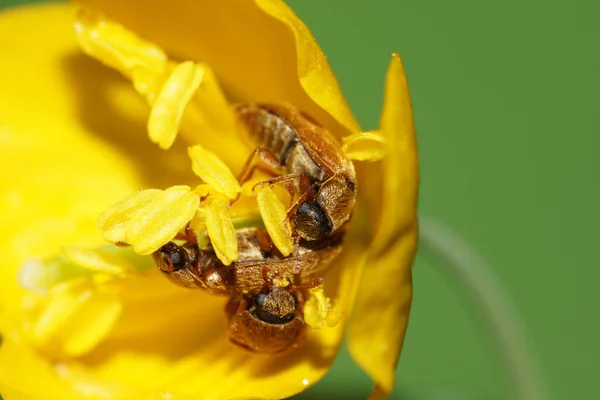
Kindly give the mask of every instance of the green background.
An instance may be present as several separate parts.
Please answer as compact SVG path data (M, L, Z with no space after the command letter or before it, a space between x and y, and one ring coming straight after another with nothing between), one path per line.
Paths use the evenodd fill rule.
M419 215L441 220L483 254L515 308L526 332L528 345L537 357L545 383L554 399L594 398L600 337L597 286L599 277L596 239L600 238L599 188L600 112L600 1L506 0L502 1L460 0L288 0L290 4L311 29L324 50L357 117L365 128L376 128L382 99L384 74L392 52L401 53L410 83L417 125L422 178ZM502 359L505 349L499 351L484 321L475 311L476 298L465 296L445 263L420 250L415 267L415 298L408 334L398 369L395 399L514 399ZM344 351L325 380L299 398L365 398L371 388L369 379L354 365ZM0 7L27 2L0 0Z

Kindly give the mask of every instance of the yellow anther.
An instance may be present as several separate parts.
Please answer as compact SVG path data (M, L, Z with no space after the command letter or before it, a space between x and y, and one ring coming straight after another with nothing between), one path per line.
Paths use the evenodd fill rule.
M338 324L341 318L341 310L336 306L332 306L330 299L325 296L322 285L320 286L309 290L309 297L304 306L304 318L306 323L314 329L319 329L325 326L328 327L332 327Z
M118 24L107 20L87 10L81 10L78 15L75 24L76 35L82 49L89 55L118 70L128 77L132 77L134 72L143 71L154 76L159 76L163 74L167 65L167 56L159 47L141 39L137 35Z
M141 191L118 202L111 206L97 218L97 225L101 232L105 240L115 243L122 242L126 242L125 235L125 229L127 224L134 214L154 200L161 192L159 189L150 189Z
M211 192L212 190L214 193L214 189L209 185L205 183L199 185L194 189L193 190L201 199L207 197Z
M47 346L60 349L70 356L80 356L92 350L106 335L111 330L121 313L122 306L115 294L102 293L98 292L91 281L86 279L80 279L70 281L53 287L39 304L43 305L41 309L33 319L30 331L33 341L39 346Z
M382 159L385 154L385 140L380 131L370 131L368 132L359 132L343 138L343 150L350 159L361 161L377 161Z
M18 279L21 286L31 291L39 293L46 293L52 287L62 282L78 277L91 274L91 271L83 269L61 256L42 260L38 259L34 259L24 263L19 270Z
M197 209L195 214L190 223L191 228L197 235L205 231L206 231L206 210L201 207Z
M174 238L177 234L194 216L199 206L199 197L187 186L174 186L158 194L151 202L134 214L127 224L125 235L125 242L133 246L135 252L142 255L150 254Z
M267 185L259 185L256 189L257 203L266 228L274 244L284 256L288 256L293 250L293 242L291 234L291 227L287 216L287 212L284 206L276 195L271 187Z
M216 191L223 194L233 200L240 192L241 188L237 180L227 165L215 154L205 149L201 145L196 145L188 149L188 154L192 161L192 168L194 173Z
M203 79L204 73L204 69L190 61L186 61L176 66L171 73L165 82L152 107L148 121L148 131L150 139L164 149L167 149L171 147L179 130L182 116L184 111Z
M98 250L70 246L62 248L62 252L65 257L82 268L95 272L104 273L110 275L122 275L135 270L135 267L128 261L121 257Z
M206 228L213 247L217 256L224 265L229 265L239 257L238 250L236 232L232 221L227 209L227 202L221 199L215 199L206 207L205 218Z

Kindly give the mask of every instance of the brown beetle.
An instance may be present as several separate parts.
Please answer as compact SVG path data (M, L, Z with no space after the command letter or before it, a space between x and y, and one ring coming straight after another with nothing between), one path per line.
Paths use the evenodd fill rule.
M320 275L341 250L343 231L317 242L300 242L292 255L284 258L270 242L265 230L255 228L245 228L237 231L240 258L229 266L224 266L211 249L201 250L196 243L190 241L180 246L171 241L152 255L160 270L173 282L188 288L202 288L214 294L222 294L232 296L225 309L229 320L229 335L232 342L250 351L271 354L286 352L296 348L304 341L305 327L303 312L303 289L321 284Z
M254 168L259 167L265 168L278 176L259 184L285 183L293 198L293 182L300 195L287 213L292 223L294 232L306 240L318 240L335 232L349 220L354 206L356 194L356 180L354 167L350 159L345 156L341 146L329 132L306 115L288 106L255 104L241 104L236 107L236 112L247 128L250 140L256 147L244 166L238 180L243 183L251 177ZM259 163L254 163L255 156L259 158Z
M229 337L232 342L246 349L254 352L274 354L287 352L297 348L303 343L305 335L305 323L303 317L303 301L302 293L297 290L287 290L283 288L275 287L252 296L238 295L230 299L226 308L229 321Z
M319 241L309 242L300 240L293 254L284 258L269 241L268 234L263 229L255 228L237 229L239 259L228 266L223 265L212 249L201 250L196 243L190 242L180 245L170 242L152 254L158 267L170 280L179 285L190 288L202 288L214 294L232 295L239 294L256 294L265 289L269 280L287 281L291 284L300 285L310 283L323 274L331 262L338 256L342 249L343 231Z

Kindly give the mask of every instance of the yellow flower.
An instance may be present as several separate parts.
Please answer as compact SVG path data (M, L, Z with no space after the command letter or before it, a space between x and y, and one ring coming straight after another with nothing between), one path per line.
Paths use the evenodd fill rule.
M0 14L0 30L4 59L0 71L0 150L6 175L1 191L3 264L0 270L0 393L7 399L93 399L283 398L299 392L319 380L333 361L346 329L351 355L376 383L376 394L389 393L393 388L394 371L406 329L412 295L411 266L416 246L416 203L418 178L414 128L408 90L401 61L394 55L387 74L384 108L378 132L361 133L316 42L303 24L283 2L274 0L173 2L82 1L84 12L79 14L78 36L83 48L123 74L127 79L81 53L72 26L77 14L71 5L37 5ZM318 315L332 301L343 318L335 325L327 315L313 323L326 326L308 331L307 342L299 350L277 358L253 355L228 342L223 309L226 299L174 286L152 268L151 259L124 248L106 247L96 225L97 214L141 188L149 189L116 219L98 221L113 238L141 237L143 232L163 229L161 238L136 242L133 250L146 254L193 216L225 236L220 226L234 216L215 203L214 211L199 209L197 194L216 190L226 199L245 189L209 176L216 164L207 169L194 154L215 154L227 169L238 172L250 151L233 131L228 103L245 101L289 103L311 115L343 142L346 153L354 159L372 160L386 153L379 163L356 162L359 194L343 252L325 276L325 296L317 296L306 306ZM142 206L149 212L161 214L157 205L176 203L182 220L160 227L134 213ZM223 257L233 256L224 238ZM191 169L209 186L199 185Z

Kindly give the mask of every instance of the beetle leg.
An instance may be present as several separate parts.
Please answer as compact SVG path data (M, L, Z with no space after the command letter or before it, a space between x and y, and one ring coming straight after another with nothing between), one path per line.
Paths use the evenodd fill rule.
M253 173L256 168L265 168L267 173L276 174L280 174L283 172L282 168L276 158L271 152L270 150L264 147L258 147L252 152L242 168L241 172L238 176L238 182L242 184L248 181L252 177ZM256 156L259 159L255 162Z
M309 186L301 195L286 213L286 219L291 220L296 211L304 202L313 200L315 195L315 191L313 186ZM281 222L284 224L285 220Z
M301 182L305 179L306 175L302 173L295 173L291 174L288 174L271 178L267 180L257 182L252 188L253 194L257 187L266 185L283 184L290 196L290 205L292 204L295 196L295 191L292 182L298 180Z
M240 313L244 311L249 308L250 304L250 303L249 299L245 296L243 296L240 301L238 305L237 313Z
M271 290L275 286L274 279L269 275L270 269L266 264L262 268L262 276L266 284L268 289Z
M243 166L238 177L238 181L240 185L250 180L256 168L261 169L270 174L277 175L282 174L283 170L276 158L271 152L270 150L264 147L257 147L250 155ZM242 193L238 193L236 197L230 202L230 206L238 200ZM259 160L255 161L256 157Z
M304 316L304 302L305 304L303 292L299 290L294 293L298 302L297 310L300 312L300 315Z
M274 244L271 238L266 230L258 230L256 234L256 241L262 251L269 254L273 252L274 250Z
M181 240L185 240L190 243L197 244L198 242L197 238L194 232L191 227L190 223L188 222L185 227L183 231L184 232L178 232L176 236L175 235L175 239Z
M316 278L313 282L307 284L295 285L289 289L290 293L294 290L307 289L315 288L316 287L321 286L323 282L323 277L318 277L320 278Z

